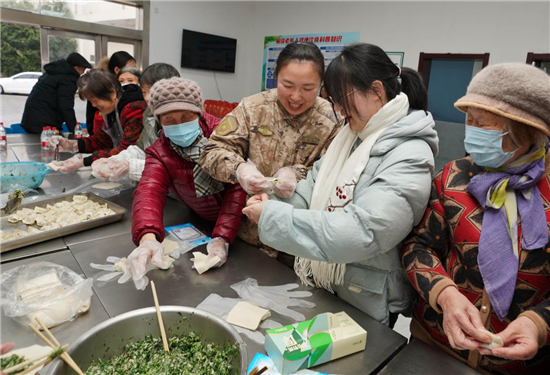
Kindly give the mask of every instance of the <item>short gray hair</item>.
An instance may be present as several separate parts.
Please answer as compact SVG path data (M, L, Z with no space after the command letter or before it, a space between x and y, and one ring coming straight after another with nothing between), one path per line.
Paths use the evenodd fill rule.
M122 73L129 73L137 77L138 82L142 73L136 67L130 66L132 67L125 67L120 70L117 76L118 79Z
M509 133L510 138L515 146L515 147L519 148L528 145L539 145L542 143L547 141L548 139L544 132L539 129L517 121L511 119L506 117L503 117L505 121L505 128Z

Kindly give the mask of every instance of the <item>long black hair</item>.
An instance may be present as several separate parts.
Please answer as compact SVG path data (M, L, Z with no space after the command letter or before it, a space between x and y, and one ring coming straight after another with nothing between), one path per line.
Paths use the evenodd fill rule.
M334 59L327 68L324 81L327 92L333 102L339 106L349 115L353 111L357 112L351 93L355 90L364 92L370 89L375 80L382 82L388 101L392 100L401 92L406 93L411 108L426 111L428 106L427 91L420 75L412 69L403 67L399 69L382 49L375 45L364 43L358 43L346 47L339 56Z
M318 74L321 81L322 81L324 73L324 58L319 48L313 43L296 41L298 42L293 42L286 45L279 55L276 64L275 77L277 77L281 69L285 66L294 61L302 62L303 61L308 61L313 63L315 69Z
M121 69L126 66L126 64L130 61L135 61L135 58L127 52L123 51L118 51L113 54L110 59L108 65L108 70L112 72L111 73L115 74L115 67Z

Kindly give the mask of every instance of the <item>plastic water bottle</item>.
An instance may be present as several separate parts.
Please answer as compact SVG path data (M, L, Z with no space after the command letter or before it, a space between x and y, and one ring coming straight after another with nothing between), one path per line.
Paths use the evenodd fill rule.
M75 139L79 139L82 138L82 127L80 123L81 122L77 122L75 127L74 130L74 137Z
M0 146L4 148L6 148L7 144L6 130L5 130L3 122L0 122Z
M42 150L46 150L48 149L49 135L49 127L43 127L42 130L40 137L41 143L41 148Z

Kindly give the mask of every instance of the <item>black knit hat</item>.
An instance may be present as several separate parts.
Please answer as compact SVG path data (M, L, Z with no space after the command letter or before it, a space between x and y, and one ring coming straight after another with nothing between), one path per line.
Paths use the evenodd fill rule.
M79 53L73 52L66 59L67 62L72 66L77 66L91 69L92 65L81 55Z

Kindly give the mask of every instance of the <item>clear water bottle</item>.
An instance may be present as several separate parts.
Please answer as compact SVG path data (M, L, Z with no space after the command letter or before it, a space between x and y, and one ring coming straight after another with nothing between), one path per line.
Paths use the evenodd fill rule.
M4 148L8 145L7 144L6 130L5 130L3 122L0 122L0 146Z
M49 135L49 127L43 127L42 130L40 137L41 143L41 148L42 150L46 150L48 149Z
M82 138L82 127L80 122L77 122L75 127L74 130L74 137L75 139L79 139Z

